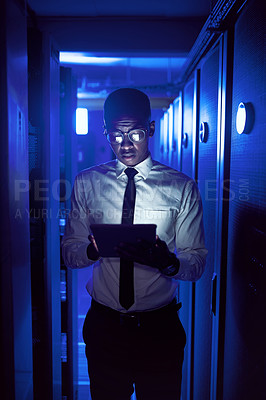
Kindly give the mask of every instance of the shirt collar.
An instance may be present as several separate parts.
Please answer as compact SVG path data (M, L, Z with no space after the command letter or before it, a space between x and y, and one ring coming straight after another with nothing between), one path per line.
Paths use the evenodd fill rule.
M138 176L137 174L136 178L141 177L145 180L148 176L151 169L153 165L153 163L150 153L147 158L143 161L135 166L134 167L138 172ZM129 167L127 166L120 161L118 160L116 160L116 175L117 179L121 177L123 175L125 175L124 170Z

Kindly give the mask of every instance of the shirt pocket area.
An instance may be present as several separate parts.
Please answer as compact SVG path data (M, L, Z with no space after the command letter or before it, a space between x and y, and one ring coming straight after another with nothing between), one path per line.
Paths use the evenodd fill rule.
M136 210L134 217L134 224L157 224L156 234L163 240L169 241L169 239L173 238L175 234L175 223L177 214L177 210L169 208L159 207L155 209L144 208L146 209Z

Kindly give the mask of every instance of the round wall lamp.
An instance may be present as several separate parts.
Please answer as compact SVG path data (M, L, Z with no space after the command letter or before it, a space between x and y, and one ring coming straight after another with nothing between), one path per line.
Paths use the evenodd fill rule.
M254 111L253 107L251 103L248 103L240 102L238 106L236 117L236 129L239 135L244 133L246 134L250 132L253 126L254 122Z
M207 142L208 138L208 123L206 122L201 122L200 126L199 137L200 142L205 143Z

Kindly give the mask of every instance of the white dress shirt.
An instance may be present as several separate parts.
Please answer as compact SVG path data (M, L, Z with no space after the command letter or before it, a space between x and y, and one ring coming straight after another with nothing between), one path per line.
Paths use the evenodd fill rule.
M162 274L158 269L136 263L134 263L134 280L135 302L128 311L139 311L155 309L170 303L176 295L178 280L185 280L194 281L200 278L204 270L207 251L204 245L204 237L202 217L202 206L200 196L195 182L182 173L153 160L149 157L134 167L139 173L134 177L136 188L136 198L134 218L134 224L157 224L156 232L160 239L166 242L170 251L175 251L180 262L180 268L178 274L173 277L168 277ZM101 258L95 262L87 259L88 234L92 234L89 225L93 223L114 224L121 224L124 193L128 179L124 171L128 167L118 160L113 161L84 170L77 175L72 192L71 207L62 244L63 257L66 265L71 268L81 268L90 266L89 280L86 286L89 293L96 301L119 311L125 311L119 302L119 282L120 258Z

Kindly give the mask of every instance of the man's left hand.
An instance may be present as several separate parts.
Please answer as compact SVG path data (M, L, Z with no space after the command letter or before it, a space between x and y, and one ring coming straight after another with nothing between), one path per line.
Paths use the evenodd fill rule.
M135 245L127 243L120 243L116 249L120 257L129 259L140 264L147 265L154 268L158 268L161 272L170 265L172 264L173 257L173 253L170 252L166 243L156 236L156 242L153 244L145 240L139 240L137 244Z

